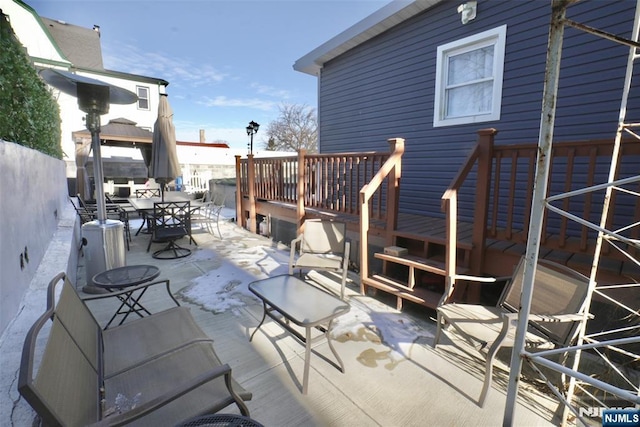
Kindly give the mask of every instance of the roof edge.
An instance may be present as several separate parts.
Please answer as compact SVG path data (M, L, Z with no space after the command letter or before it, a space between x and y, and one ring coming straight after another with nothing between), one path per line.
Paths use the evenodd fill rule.
M67 57L62 51L58 44L52 36L50 32L35 9L21 0L14 0L14 2L30 13L43 31L46 36L49 40L56 51L60 56L62 58L70 63L71 63Z
M293 66L294 70L316 76L324 64L328 61L390 29L398 24L444 0L395 0L388 4L339 34L321 45L296 61Z

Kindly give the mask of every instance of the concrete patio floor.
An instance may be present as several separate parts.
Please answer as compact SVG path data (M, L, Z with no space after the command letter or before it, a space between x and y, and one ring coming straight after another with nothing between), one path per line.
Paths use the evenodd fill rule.
M350 272L346 298L356 311L368 314L360 326L335 336L334 346L344 363L346 372L342 373L331 364L333 357L324 339L313 346L308 395L301 394L304 357L304 347L273 321L268 320L250 343L248 338L262 318L262 304L245 291L248 282L286 271L288 248L261 236L254 235L230 222L221 223L223 239L204 230L194 230L197 246L180 243L194 250L191 256L176 260L155 260L146 251L149 236L141 234L133 238L131 250L126 253L127 264L155 264L162 270L159 279L168 278L182 305L188 306L203 330L215 340L214 346L221 360L231 366L235 379L246 389L253 393L253 399L247 403L252 417L266 426L496 426L502 424L508 373L503 365L496 368L495 382L483 409L477 405L484 372L483 362L465 342L447 334L437 350L432 347L435 325L431 318L435 313L411 307L400 313L385 303L383 296L360 296L357 274ZM65 211L65 216L16 318L0 339L1 370L0 425L33 426L35 414L17 392L16 385L22 343L27 330L44 309L46 300L44 290L50 279L65 268L59 268L65 250L72 250L65 238L74 215ZM555 399L539 391L537 387L523 382L520 391L515 426L557 425L560 408ZM218 304L208 305L202 295L198 298L189 297L188 289L217 281L222 281L225 292L215 291L209 298L228 298L229 293L236 296L225 310ZM392 317L395 325L405 324L420 328L418 334L391 333L378 327ZM108 320L115 307L107 303L91 303L90 307L99 321ZM85 279L84 258L80 259L77 287L81 295ZM332 288L333 293L339 293L339 285L323 275L316 275ZM163 303L161 297L152 295L150 307L159 310ZM238 413L237 408L229 406L225 412Z

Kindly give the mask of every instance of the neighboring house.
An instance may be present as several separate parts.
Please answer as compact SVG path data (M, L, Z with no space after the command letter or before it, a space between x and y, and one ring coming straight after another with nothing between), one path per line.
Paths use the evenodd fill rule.
M396 137L406 138L399 208L401 212L442 217L441 197L475 145L479 128L497 128L496 144L536 143L539 132L551 7L551 2L536 1L478 0L475 18L463 24L458 8L461 1L418 0L393 2L315 49L295 62L293 69L318 77L319 148L321 153L388 150L386 139ZM554 141L573 141L602 138L614 139L629 48L567 27L562 58ZM636 1L627 0L614 2L582 1L568 8L567 18L630 39ZM638 111L640 100L637 92L628 99L629 111ZM607 170L599 181L605 182Z
M548 178L548 194L556 195L608 183L621 109L626 107L626 123L639 123L640 94L635 83L627 94L624 89L631 44L614 42L632 39L636 4L633 0L564 2L486 0L472 1L417 0L392 2L296 61L293 68L318 78L319 156L301 153L295 164L284 159L269 164L249 159L238 162L238 222L254 231L265 217L271 224L285 222L300 230L307 218L331 218L346 221L353 241L351 259L358 265L362 293L371 285L404 299L435 308L442 298L445 283L453 284L459 274L509 276L529 244L538 246L540 257L556 260L589 274L597 246L597 226L605 213L607 230L625 230L624 249L635 252L636 259L621 253L613 240L602 249L597 278L603 283L619 283L629 277L640 279L639 248L631 241L639 237L640 203L636 189L617 189L610 199L601 192L574 194L553 206L572 215L563 215L549 209L538 215L540 202L533 198L533 184ZM640 147L629 125L622 135L616 178L637 179L640 162ZM543 117L555 116L549 171L536 177L537 153L548 154L537 146ZM543 109L545 77L558 63L560 87L553 93L553 108ZM547 48L551 28L563 28L563 49L552 49L548 67ZM480 286L470 287L465 299L478 302ZM606 38L578 28L587 26L612 35ZM294 180L281 178L283 169L297 170ZM529 234L540 224L540 237ZM566 8L566 21L557 16ZM612 201L607 211L603 200ZM551 142L543 137L543 148Z
M138 95L138 102L127 105L111 105L108 113L101 116L101 124L106 125L111 119L125 118L144 130L152 131L157 115L160 93L165 91L168 82L161 78L129 74L104 68L100 40L100 29L97 25L92 29L76 26L65 22L47 18L39 17L35 10L21 0L0 0L0 9L7 16L18 39L24 46L35 66L39 69L48 67L72 72L124 88ZM62 139L61 144L67 166L67 177L76 178L76 155L79 150L88 153L87 142L77 144L72 137L72 133L86 128L85 119L86 114L79 109L77 99L54 89L54 93L60 106ZM114 150L110 147L105 147L103 154L107 157L112 153L121 155L122 151Z

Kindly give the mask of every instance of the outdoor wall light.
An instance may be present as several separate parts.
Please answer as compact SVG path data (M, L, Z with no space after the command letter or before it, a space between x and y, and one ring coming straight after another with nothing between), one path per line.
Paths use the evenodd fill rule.
M247 135L250 136L250 143L248 147L249 149L249 154L253 156L253 137L258 131L260 125L254 121L251 121L247 127L246 126Z
M461 20L462 24L466 24L470 21L476 18L477 8L477 1L469 1L465 3L458 6L457 12L461 14Z

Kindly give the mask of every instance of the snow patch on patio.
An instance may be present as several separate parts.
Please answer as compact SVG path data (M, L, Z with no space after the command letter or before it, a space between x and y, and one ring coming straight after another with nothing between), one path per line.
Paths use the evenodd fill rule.
M179 297L214 313L221 313L231 310L238 314L235 310L250 303L257 303L258 299L248 290L248 284L254 281L288 272L288 255L281 250L268 246L251 245L247 247L239 247L235 244L226 245L222 242L219 249L204 248L194 252L192 261L205 260L213 260L219 267L212 269L205 274L191 281L189 285L177 293ZM266 242L262 239L255 239L259 241Z
M278 275L288 273L289 249L256 235L248 235L246 230L235 227L223 227L224 239L200 248L191 255L191 261L210 261L215 267L192 281L189 285L178 292L178 297L215 314L230 311L236 315L243 315L239 309L251 304L259 304L259 300L247 289L250 282ZM331 338L339 342L354 341L368 341L372 343L386 345L391 350L377 353L374 358L387 360L388 367L408 358L412 344L434 337L431 328L416 319L372 298L351 293L347 300L351 306L351 311L333 320ZM327 277L312 271L309 275L315 281L326 284ZM363 364L373 364L370 355L361 355ZM340 284L335 283L336 291Z

